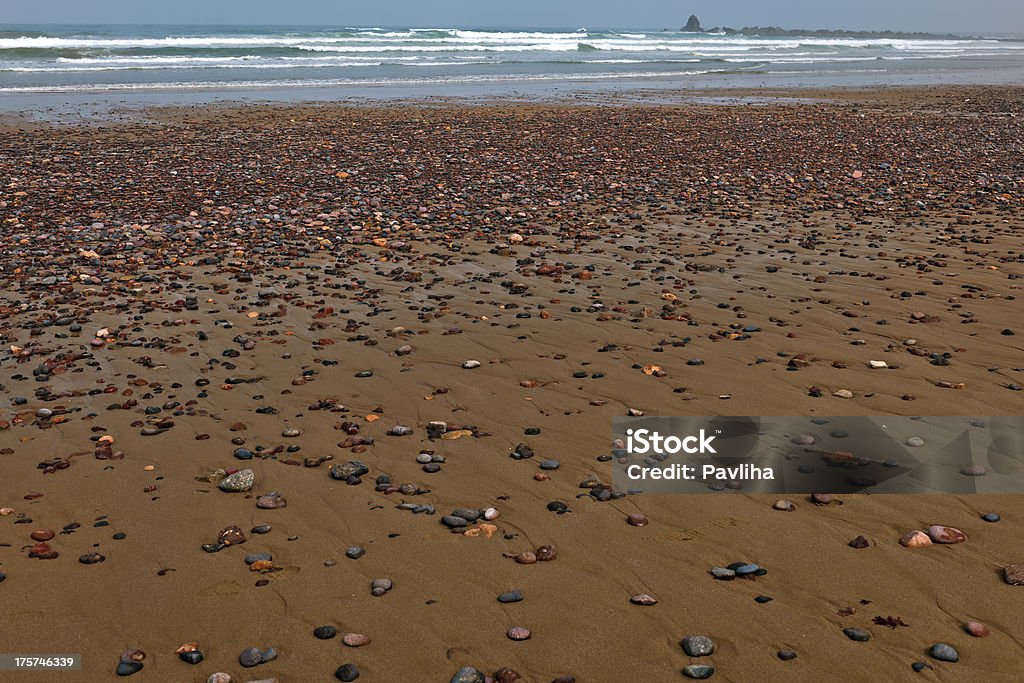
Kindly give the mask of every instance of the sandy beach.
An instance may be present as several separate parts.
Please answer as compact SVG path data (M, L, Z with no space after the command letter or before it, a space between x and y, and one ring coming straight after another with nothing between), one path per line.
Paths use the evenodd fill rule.
M460 683L651 681L1018 681L1024 664L1022 621L1024 566L1024 495L843 495L832 500L756 495L728 489L711 495L629 495L611 486L611 418L624 415L1013 416L1024 409L1024 88L953 87L725 93L738 104L401 104L349 107L324 104L161 108L75 127L5 117L0 151L0 610L5 616L0 652L81 654L80 671L0 673L1 680L96 683L127 674L139 681L456 681ZM934 525L954 527L966 541L905 548L901 538ZM720 581L710 570L754 563L765 571Z

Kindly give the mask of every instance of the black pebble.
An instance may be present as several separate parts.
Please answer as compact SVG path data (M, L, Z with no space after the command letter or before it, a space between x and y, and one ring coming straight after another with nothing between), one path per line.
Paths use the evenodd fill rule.
M116 674L119 676L130 676L136 673L142 669L144 665L140 662L131 661L127 662L120 662L116 669Z
M341 666L335 671L335 676L339 681L348 682L354 681L359 678L359 671L355 664L348 663Z
M316 627L313 632L314 636L319 639L325 640L334 638L337 634L337 629L329 625Z
M204 657L200 651L197 650L193 651L183 652L179 654L179 658L183 661L189 664L196 665L203 661Z

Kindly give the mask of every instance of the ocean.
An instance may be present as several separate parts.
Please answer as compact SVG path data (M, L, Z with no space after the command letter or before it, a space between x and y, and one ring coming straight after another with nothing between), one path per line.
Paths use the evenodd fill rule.
M215 92L223 95L241 91L274 92L279 97L319 90L341 95L398 92L444 95L455 88L534 89L569 83L611 86L649 82L677 86L739 83L780 84L889 81L894 76L903 82L1020 82L1024 73L1024 39L1000 37L940 39L788 37L750 37L649 30L396 28L392 27L106 26L21 25L0 27L0 96L44 94L124 93Z

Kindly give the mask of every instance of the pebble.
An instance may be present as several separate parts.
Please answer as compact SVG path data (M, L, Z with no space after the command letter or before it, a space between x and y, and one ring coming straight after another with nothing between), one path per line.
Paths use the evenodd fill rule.
M105 556L96 552L83 554L79 558L79 562L83 564L89 565L101 563L105 561Z
M347 663L340 666L335 672L335 677L340 681L348 683L359 678L360 674L358 667L352 663Z
M985 513L981 515L981 520L991 523L999 522L1001 520L1001 516L997 513Z
M978 477L986 474L986 468L979 464L972 464L961 469L960 472L965 476Z
M246 538L241 529L237 526L230 526L221 530L218 534L218 543L227 546L244 544L246 542Z
M507 637L514 641L522 641L530 639L532 634L529 630L523 627L514 626L507 631Z
M356 633L347 633L342 636L342 641L346 646L356 648L365 646L370 643L370 638L364 634Z
M715 671L714 667L707 665L693 664L684 667L683 674L688 678L699 680L708 679L714 675Z
M458 670L450 679L450 683L486 683L486 678L484 674L474 667L467 666Z
M711 655L715 650L715 645L712 639L706 636L698 635L694 636L687 636L681 641L681 645L685 653L691 657L698 657Z
M656 598L648 594L638 594L631 597L630 601L632 604L644 606L652 606L658 603Z
M255 475L253 469L243 469L233 474L229 475L219 482L218 487L222 490L228 492L245 492L251 490L255 482Z
M1024 564L1015 564L1004 567L1003 576L1005 582L1011 585L1024 585Z
M787 500L778 500L773 504L773 508L776 510L791 512L795 510L796 508L795 504L791 501Z
M777 656L780 660L785 661L790 661L797 658L797 653L792 650L786 649L782 649L777 652Z
M966 632L975 637L986 637L990 635L990 631L986 625L978 621L970 620L963 626Z
M515 603L523 600L524 596L521 590L517 589L513 589L513 590L502 593L498 595L497 600L502 603Z
M467 369L473 369L477 368L481 366L480 362L476 360L467 360L462 363L462 368Z
M207 680L207 683L232 683L232 677L228 673L222 672L217 672L210 675Z
M130 676L142 670L143 668L143 663L138 661L120 661L116 668L116 675L123 677Z
M495 683L513 683L522 679L522 676L516 671L508 667L504 667L497 671L492 678L494 679Z
M196 665L202 662L204 658L204 656L202 652L198 650L192 650L179 653L179 659L184 662L192 665Z
M337 629L333 626L327 625L316 627L313 631L313 635L318 639L324 640L333 639L337 634Z
M240 665L247 668L255 667L261 663L262 659L262 652L259 648L251 647L242 651L238 659Z
M346 549L345 554L347 558L354 559L358 559L365 555L365 549L360 546L353 546Z
M933 658L941 661L952 662L954 663L959 661L959 655L956 649L950 645L945 643L936 643L929 649L929 655Z
M632 513L627 516L626 520L629 525L637 527L646 526L649 522L647 517L641 514L637 513Z
M843 633L851 640L858 642L868 642L871 638L870 634L862 629L850 627L851 628L844 628Z
M900 540L900 544L909 548L923 547L933 544L931 539L925 532L918 530L914 530L904 535Z
M811 496L811 501L815 504L821 506L826 506L832 504L833 500L832 496L830 494L822 493L813 493Z
M287 500L278 492L275 491L268 494L258 497L256 501L257 508L264 509L278 509L287 507Z
M945 544L954 544L966 542L967 536L961 531L952 527L948 527L939 525L934 525L928 528L928 536L934 543Z
M911 437L906 440L906 445L913 447L919 447L924 446L925 443L923 439L919 437Z

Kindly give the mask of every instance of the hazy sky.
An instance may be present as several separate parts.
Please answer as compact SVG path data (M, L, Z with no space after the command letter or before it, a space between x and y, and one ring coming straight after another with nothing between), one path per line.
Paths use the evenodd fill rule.
M836 28L974 32L1024 33L1024 0L731 0L513 0L368 0L357 2L343 0L0 0L0 23L222 23L388 26L486 26L679 28L691 12L698 15L704 26L778 25L791 28Z

